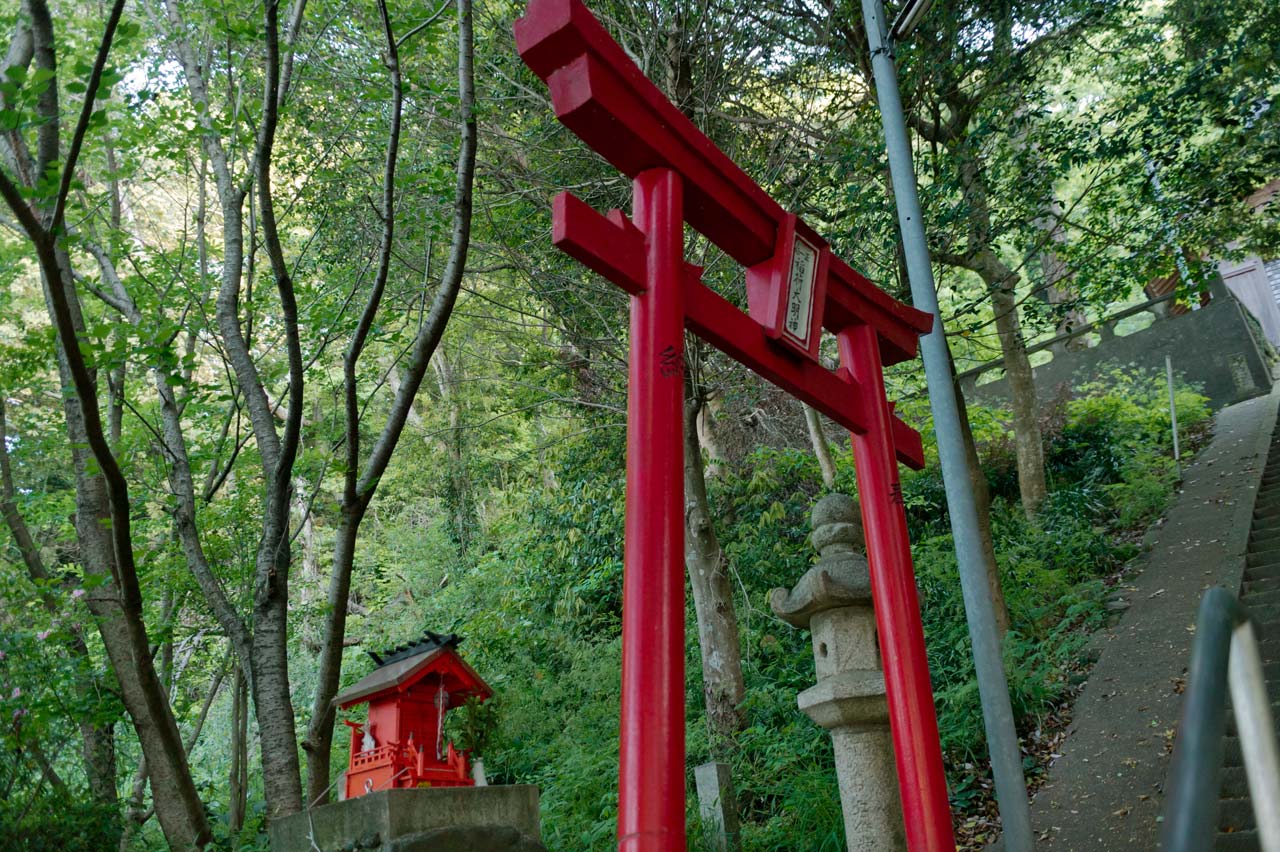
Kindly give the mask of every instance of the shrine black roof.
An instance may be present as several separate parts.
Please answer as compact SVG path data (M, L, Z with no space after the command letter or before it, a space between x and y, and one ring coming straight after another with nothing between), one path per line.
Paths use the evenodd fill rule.
M365 700L389 689L397 689L415 681L443 653L451 653L463 680L472 684L463 694L492 694L491 688L456 654L456 648L463 639L455 634L442 635L427 631L419 640L389 649L379 653L367 652L377 665L374 670L340 693L331 702L336 706L342 707Z
M372 658L379 668L419 654L445 647L456 648L464 640L456 634L441 635L429 630L424 632L423 636L414 642L404 644L378 653L370 651L366 652Z

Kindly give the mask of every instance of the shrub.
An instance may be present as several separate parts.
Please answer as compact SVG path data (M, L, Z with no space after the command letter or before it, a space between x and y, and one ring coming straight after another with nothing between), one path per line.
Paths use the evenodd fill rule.
M541 786L544 837L551 850L611 849L615 827L620 642L618 638L623 494L619 442L593 434L563 446L550 485L527 484L497 496L480 557L420 604L421 617L436 628L473 636L469 657L502 696L502 710L485 756L486 769L498 783L529 782ZM1121 533L1161 512L1173 486L1162 376L1120 370L1045 409L1050 493L1032 522L1019 507L1009 432L999 411L977 407L970 413L993 495L992 534L1012 625L1003 650L1011 697L1022 731L1028 731L1068 695L1084 656L1084 639L1105 617L1103 581L1136 552ZM793 584L815 557L808 542L811 506L823 490L816 462L807 450L761 449L709 484L717 528L736 590L746 689L745 724L732 755L745 850L841 849L843 830L829 736L796 709L796 694L814 683L809 635L773 619L766 603L769 588ZM902 477L931 670L953 798L958 806L983 796L984 735L964 608L938 465ZM690 611L687 638L689 766L711 757L704 723L697 636ZM1185 386L1179 389L1180 423L1190 436L1209 417L1204 398ZM837 453L837 490L856 493L851 453ZM691 849L703 848L693 796L689 803Z

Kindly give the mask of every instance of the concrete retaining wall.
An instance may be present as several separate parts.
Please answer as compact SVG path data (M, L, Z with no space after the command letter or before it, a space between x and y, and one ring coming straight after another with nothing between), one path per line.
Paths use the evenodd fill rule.
M1214 299L1201 309L1170 317L1167 297L1117 314L1107 319L1027 349L1031 353L1049 352L1053 359L1034 368L1037 396L1044 402L1059 396L1062 386L1075 387L1100 376L1115 365L1131 365L1164 372L1166 355L1171 355L1175 372L1191 383L1199 385L1215 411L1227 405L1267 393L1272 385L1271 372L1255 324L1251 323L1237 300L1221 286L1214 288ZM1008 401L1008 389L1001 360L959 374L966 400L1000 406ZM1146 313L1155 317L1148 327L1123 336L1115 333L1120 321ZM1095 346L1069 351L1067 341L1087 335L1099 336ZM1001 378L992 382L986 379L994 370Z

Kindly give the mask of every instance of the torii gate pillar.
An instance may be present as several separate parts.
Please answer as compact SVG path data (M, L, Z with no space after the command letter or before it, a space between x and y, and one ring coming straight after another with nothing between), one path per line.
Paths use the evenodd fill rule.
M683 499L683 192L680 177L669 169L652 169L635 176L633 222L645 237L645 291L632 296L628 408L628 435L623 606L623 630L618 849L622 852L683 849L685 841L685 785Z

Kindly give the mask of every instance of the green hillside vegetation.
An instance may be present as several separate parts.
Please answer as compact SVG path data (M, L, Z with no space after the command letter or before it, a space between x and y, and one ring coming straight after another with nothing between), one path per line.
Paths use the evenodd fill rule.
M496 690L494 703L454 714L450 736L483 758L491 780L539 785L546 845L557 852L612 849L615 836L628 296L551 246L550 198L567 188L599 211L630 207L630 184L556 121L546 89L516 55L511 30L523 3L192 0L19 0L0 6L0 752L0 846L15 852L265 848L267 822L331 799L348 740L330 699L373 667L369 654L434 630L464 635L463 655ZM1280 209L1246 202L1280 175L1280 20L1269 1L939 0L897 55L943 315L957 370L1003 358L1012 376L1028 364L1025 348L1144 300L1147 281L1179 271L1175 302L1195 304L1223 258L1280 253ZM828 737L796 709L795 695L814 681L809 638L771 616L768 591L794 583L812 559L809 511L826 491L857 492L847 434L689 335L685 349L687 471L704 551L729 628L700 640L695 604L687 605L688 767L714 756L732 763L747 850L838 850L844 842ZM968 405L1008 624L1006 666L1033 784L1088 664L1087 636L1105 622L1117 579L1176 492L1164 377L1118 363L1097 381L1037 402L1031 380L1016 384L1008 410ZM857 4L592 0L591 9L675 104L772 195L896 299L908 292ZM978 699L922 370L917 359L888 368L885 382L900 415L923 433L929 465L902 478L949 780L962 837L977 842L992 808ZM745 307L742 269L690 229L684 253L718 294ZM1176 392L1184 453L1204 443L1212 425L1202 388ZM710 651L742 660L704 690L704 658ZM691 803L692 849L702 843Z

